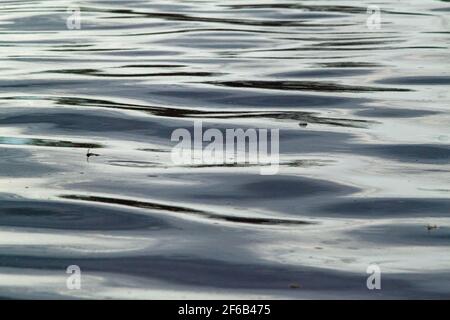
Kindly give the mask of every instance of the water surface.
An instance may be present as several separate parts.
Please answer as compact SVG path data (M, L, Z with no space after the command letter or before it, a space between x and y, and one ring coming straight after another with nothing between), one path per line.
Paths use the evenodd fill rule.
M381 29L371 30L366 25L368 1L253 1L163 1L37 0L33 1L1 1L0 16L0 296L10 298L201 298L450 298L450 32L450 2L437 0L381 1ZM175 165L170 159L172 131L177 128L190 128L201 118L204 128L280 128L280 172L266 177L255 165ZM366 267L376 263L382 270L382 290L366 289ZM82 290L68 290L66 268L70 265L78 265L82 271ZM68 7L76 5L81 9L81 30L67 29ZM100 156L86 158L89 149Z

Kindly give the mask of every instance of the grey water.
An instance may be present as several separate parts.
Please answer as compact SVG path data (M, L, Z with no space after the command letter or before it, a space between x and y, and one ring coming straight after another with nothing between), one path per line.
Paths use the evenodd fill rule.
M450 2L434 0L383 1L211 0L103 1L98 0L6 1L0 2L0 298L109 299L261 299L389 299L450 298ZM190 128L201 119L205 128L279 128L280 166L276 175L261 175L257 165L178 165L171 162L171 133L178 128ZM81 271L81 288L68 287L67 267L76 265ZM367 285L371 265L379 268L382 288L370 290ZM377 5L380 25L373 26L371 5ZM69 25L75 11L79 8L79 29ZM88 151L99 156L86 157Z

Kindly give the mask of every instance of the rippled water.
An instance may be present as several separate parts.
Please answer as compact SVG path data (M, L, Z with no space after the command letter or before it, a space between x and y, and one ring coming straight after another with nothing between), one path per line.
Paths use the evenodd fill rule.
M378 1L381 11L381 30L366 27L368 1L174 1L2 1L0 6L0 297L27 298L450 298L450 92L450 3L442 0ZM208 128L280 128L280 173L261 176L256 166L176 166L170 159L172 130L191 127L197 118ZM77 264L82 270L82 290L69 290L66 286L66 267ZM382 290L366 289L366 269L372 263L381 267ZM82 19L80 30L67 30L68 6L79 5ZM87 149L101 156L86 159Z

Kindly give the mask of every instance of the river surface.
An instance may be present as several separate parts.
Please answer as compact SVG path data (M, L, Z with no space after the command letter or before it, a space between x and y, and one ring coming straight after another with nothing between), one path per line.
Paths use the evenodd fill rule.
M450 2L437 0L385 1L294 1L290 0L194 1L13 1L1 0L0 9L0 298L106 299L111 298L167 299L254 298L308 299L313 298L450 298ZM181 165L171 162L171 133L178 128L192 128L195 120L203 120L203 128L253 128L280 129L280 168L276 175L261 175L258 165ZM81 289L67 286L67 267L75 265L81 269ZM368 267L381 270L381 289L367 289ZM380 7L380 29L367 22L372 15L366 8L373 3ZM80 29L67 21L75 11L66 11L71 5L80 7ZM98 154L87 158L87 152Z

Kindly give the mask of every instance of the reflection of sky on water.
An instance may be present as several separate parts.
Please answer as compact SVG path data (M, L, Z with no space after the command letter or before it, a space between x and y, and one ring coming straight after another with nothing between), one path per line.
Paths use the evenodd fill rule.
M81 0L82 30L66 30L67 7L72 1L41 1L7 1L0 10L0 297L179 298L239 297L342 298L448 297L450 285L449 227L450 199L449 27L449 3L444 1L388 1L381 4L381 30L370 30L366 28L367 10L365 4L345 0L305 2L291 1L109 1ZM204 128L280 128L280 174L262 177L256 165L177 166L170 159L170 133L177 128L192 129L193 121L202 119ZM65 286L65 266L79 263L85 278L82 292L68 291ZM377 262L383 273L383 291L370 293L365 287L367 265ZM85 158L89 148L98 148L99 157ZM291 283L300 283L301 290L291 289Z

